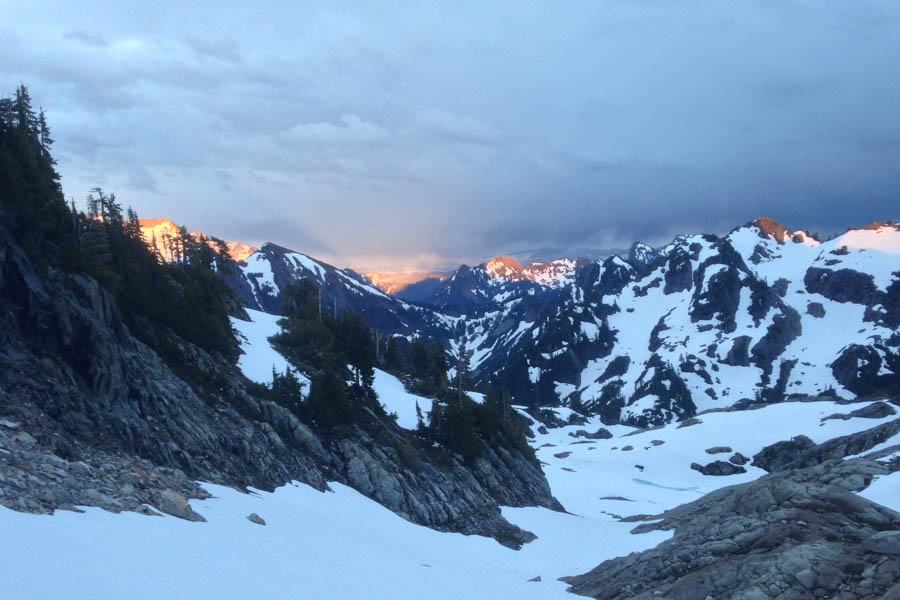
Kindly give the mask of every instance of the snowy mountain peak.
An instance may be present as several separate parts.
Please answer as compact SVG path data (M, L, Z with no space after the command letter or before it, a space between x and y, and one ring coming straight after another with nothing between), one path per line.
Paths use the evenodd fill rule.
M157 219L141 219L139 223L142 234L148 246L157 249L164 260L169 261L173 260L173 251L170 241L180 234L181 228L169 218L159 218ZM246 261L258 248L239 242L226 241L225 244L232 259L238 262ZM205 240L213 246L210 236L198 231L190 231L189 235L196 241Z
M779 242L783 242L792 237L793 233L782 225L770 218L760 217L751 222L749 225L754 226L765 235L774 239Z
M651 247L641 242L634 242L629 250L627 262L637 269L642 270L646 269L652 266L662 255L660 251Z
M833 242L837 248L845 247L849 250L870 250L892 255L900 254L900 225L888 222L875 222L858 229L851 229L837 238Z
M503 256L496 256L482 266L492 279L503 279L509 281L517 281L528 278L524 272L524 268L519 262L512 258Z
M768 218L758 218L753 221L741 227L736 230L749 229L755 231L762 238L770 238L781 244L789 241L793 243L802 244L810 247L814 247L818 246L820 242L814 236L803 230L799 230L793 231L786 228L778 222Z
M591 261L587 259L579 259L563 258L549 261L533 262L524 266L514 259L506 256L498 256L482 265L482 268L492 280L499 280L507 282L528 281L547 287L560 287L572 281L578 268Z

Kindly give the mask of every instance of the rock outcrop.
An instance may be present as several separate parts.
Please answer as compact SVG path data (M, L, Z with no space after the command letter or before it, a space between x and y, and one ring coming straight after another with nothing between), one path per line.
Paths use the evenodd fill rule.
M859 459L851 461L834 461L811 468L785 471L745 484L720 489L696 501L663 513L659 522L642 524L633 530L634 535L654 530L674 530L675 536L651 550L607 561L586 574L565 578L574 593L605 600L669 598L675 600L714 598L767 599L798 599L832 597L851 599L894 597L886 595L900 579L900 557L896 553L900 530L900 514L853 494L857 483L871 474L885 474L888 468L876 462Z
M384 444L385 439L402 439L403 433L389 422L381 442L361 431L340 439L322 439L285 408L252 395L237 367L171 334L166 343L172 349L165 361L129 331L112 296L93 279L48 268L41 272L0 227L0 449L0 503L18 510L45 512L70 505L102 506L111 510L134 510L145 503L184 518L193 518L186 500L205 496L192 480L270 490L294 479L324 491L330 479L345 483L413 521L433 528L493 536L514 548L533 537L503 520L497 505L560 507L538 467L520 455L496 449L469 463L450 453L437 457L425 453L412 457L403 455L403 443ZM193 372L205 374L201 381L190 379Z
M604 562L586 574L563 578L577 594L608 600L664 598L683 600L711 598L776 599L834 598L855 599L896 599L900 577L900 514L854 494L868 487L873 479L900 470L900 462L879 460L900 450L900 444L863 457L851 458L900 433L900 418L865 431L817 444L802 436L769 446L754 457L754 463L773 472L753 482L723 488L657 516L633 517L647 522L633 529L633 535L653 531L674 531L674 537L649 550Z

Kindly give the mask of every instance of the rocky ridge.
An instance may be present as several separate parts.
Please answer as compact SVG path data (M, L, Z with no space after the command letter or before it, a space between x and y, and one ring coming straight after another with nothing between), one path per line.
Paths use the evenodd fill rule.
M771 598L900 598L900 514L853 494L867 487L873 478L900 469L900 463L881 459L900 450L899 445L865 457L843 459L873 446L900 427L900 419L873 429L805 449L805 458L796 459L794 448L780 443L759 453L774 457L785 451L791 456L778 471L752 482L721 489L657 516L636 518L646 522L633 529L632 534L674 529L674 536L653 549L604 562L586 574L564 578L575 593L605 600L653 598L689 599L726 597L747 600Z
M177 357L164 360L129 332L112 297L93 279L50 269L42 273L16 244L0 229L0 414L4 440L0 502L12 508L43 512L83 503L115 510L139 509L146 503L161 509L169 490L186 497L202 497L202 491L189 481L197 480L239 487L270 489L296 479L324 491L328 481L344 482L412 521L438 529L490 535L513 547L530 540L530 535L507 523L497 505L537 505L560 509L540 471L523 456L491 451L471 465L452 455L437 459L424 454L407 455L402 442L387 446L362 433L339 440L321 439L286 409L248 393L244 376L224 360L173 336L170 342ZM139 485L118 475L136 470L148 473ZM193 366L180 376L172 364ZM194 381L191 374L205 373L204 381Z

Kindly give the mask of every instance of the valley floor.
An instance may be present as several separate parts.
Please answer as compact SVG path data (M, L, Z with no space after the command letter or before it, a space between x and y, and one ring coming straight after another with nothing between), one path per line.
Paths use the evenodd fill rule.
M853 409L828 402L778 404L754 411L709 413L700 416L701 424L680 428L675 425L631 435L628 427L611 427L612 439L588 440L569 436L579 429L595 432L600 423L551 429L534 440L554 493L571 514L535 508L505 508L503 514L512 522L539 535L519 552L508 549L488 538L437 532L408 522L351 489L334 483L332 492L321 493L305 485L287 485L273 492L241 493L226 487L207 485L214 498L191 503L209 522L195 523L168 516L149 517L131 513L114 514L90 507L82 514L58 510L53 516L19 513L0 507L0 563L4 568L4 598L317 598L504 598L529 599L572 598L557 578L587 571L604 560L653 547L671 533L629 534L635 523L620 522L615 515L656 514L725 485L743 483L765 474L748 464L746 474L710 478L690 469L690 464L726 460L732 453L709 455L705 449L723 445L750 458L764 446L802 433L819 442L872 427L891 418L819 421L825 416ZM875 481L862 495L900 511L900 472ZM268 523L261 527L245 517L255 512Z

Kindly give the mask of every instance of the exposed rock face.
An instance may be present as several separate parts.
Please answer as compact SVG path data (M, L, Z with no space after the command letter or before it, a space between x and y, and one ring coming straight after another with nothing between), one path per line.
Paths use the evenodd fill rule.
M652 255L637 251L626 260L616 257L585 267L569 288L563 288L511 344L493 347L479 367L479 376L489 377L496 372L521 403L571 402L603 417L605 423L629 423L640 427L687 417L705 409L757 401L776 402L794 395L838 394L842 397L900 391L900 337L891 329L895 320L900 323L900 281L887 272L889 265L863 272L865 247L859 245L839 256L830 253L841 239L821 244L803 232L792 232L769 220L758 220L724 236L681 236ZM821 341L832 345L828 359L834 378L809 377L812 365L797 340L820 345L821 320L842 333ZM853 326L832 307L836 301L864 302L865 311ZM740 372L753 374L753 383L737 384ZM894 240L898 233L892 229L877 235ZM864 339L857 335L863 327L872 332ZM529 298L517 298L516 312ZM835 345L834 339L854 340Z
M592 440L603 439L609 439L613 437L612 433L608 430L604 428L600 428L594 432L589 432L581 429L569 434L569 436L578 438L579 437Z
M863 547L866 551L881 554L896 556L900 556L900 531L886 531L875 534L863 543Z
M854 418L862 418L881 419L896 414L896 410L888 403L883 401L873 403L845 414L837 413L823 418L822 421L835 419L846 420Z
M128 511L148 512L143 505L154 506L164 512L185 518L192 513L186 505L186 498L205 498L209 495L179 469L159 467L145 460L94 451L75 460L62 458L40 443L24 431L20 423L4 419L0 424L0 470L0 504L14 510L37 513L50 513L57 509L75 510L75 506L97 506L113 512Z
M665 257L660 251L640 242L634 242L629 250L627 260L640 274L649 273L663 261Z
M753 457L752 465L763 469L770 472L775 472L781 470L796 460L804 452L817 446L810 438L800 435L788 441L781 441L767 447L762 450Z
M830 460L838 459L863 453L888 440L900 433L900 419L895 419L865 431L832 439L819 445L813 445L791 455L782 455L781 459L769 464L774 470L786 468L797 468L814 466ZM771 446L762 451L765 453Z
M848 389L861 396L871 395L881 390L891 390L896 385L900 384L900 360L891 352L889 347L882 343L877 343L867 346L852 344L848 345L831 365L835 379Z
M900 557L895 553L900 535L900 514L850 493L864 476L887 473L886 466L865 460L827 462L812 468L781 472L750 483L724 488L661 515L663 521L638 525L633 534L656 530L675 530L675 536L651 550L607 561L586 574L562 579L572 585L570 592L605 600L667 598L683 600L711 598L775 598L794 599L836 597L849 599L882 598L900 578Z
M804 280L807 291L811 293L819 294L831 300L838 302L848 302L865 305L870 305L877 295L877 290L874 284L872 276L849 269L842 269L834 271L822 268L814 267L807 270Z
M322 440L286 409L248 394L243 376L233 366L173 336L174 362L193 366L213 379L214 385L188 384L149 348L130 334L112 297L92 279L51 270L41 275L21 249L0 232L0 421L17 425L14 429L0 424L0 468L0 503L19 510L47 511L69 504L101 506L115 510L129 510L146 503L190 519L191 514L180 499L203 497L204 492L189 480L270 489L296 479L323 491L329 479L344 482L417 523L440 529L490 535L515 548L532 536L504 521L497 505L539 505L561 510L540 470L522 456L496 450L469 464L452 455L441 461L422 455L410 466L394 447L383 447L363 433L343 440ZM128 473L134 467L150 474L136 483ZM61 470L55 478L38 472L43 467Z
M816 318L822 318L826 315L824 307L821 302L810 302L807 306L807 313Z
M706 465L701 465L697 463L691 463L691 469L696 470L705 475L712 476L725 476L743 473L747 470L741 466L729 462L721 461L715 461Z

